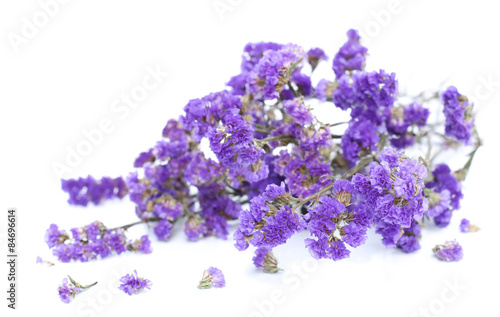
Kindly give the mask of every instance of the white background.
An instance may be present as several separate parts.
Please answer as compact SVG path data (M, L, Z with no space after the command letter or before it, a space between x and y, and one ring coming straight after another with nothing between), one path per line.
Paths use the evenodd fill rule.
M101 316L127 315L222 316L418 316L420 309L429 310L429 315L450 316L499 316L499 308L498 237L499 208L495 201L498 196L498 132L500 76L498 34L498 11L491 1L396 1L395 10L390 1L348 1L220 0L232 8L220 15L214 7L215 0L169 1L67 1L45 22L39 1L2 1L0 5L0 118L1 140L0 223L1 255L6 254L6 213L8 208L17 208L19 229L18 308L15 312L6 308L7 265L2 265L0 281L2 315ZM65 163L69 147L75 149L85 137L82 131L96 129L103 119L111 120L113 128L64 178L92 175L97 177L127 175L138 153L150 147L160 138L162 129L168 119L178 117L187 101L222 89L229 78L238 73L242 49L248 41L294 42L305 47L323 47L331 58L346 39L345 34L349 28L359 28L365 35L363 43L369 48L367 70L383 69L397 73L401 91L417 92L438 87L444 81L476 101L478 128L485 145L478 153L464 187L465 196L449 227L441 230L431 227L424 230L420 251L409 255L382 246L378 236L372 235L366 245L351 253L351 258L340 262L312 260L303 246L304 235L299 235L274 251L285 271L273 276L256 271L251 263L252 251L238 252L231 242L213 238L190 244L180 231L167 243L157 242L152 234L154 252L149 255L126 254L88 263L57 264L49 269L35 264L36 255L56 262L43 241L44 232L52 222L66 229L87 224L97 219L112 227L136 221L132 203L127 200L108 203L100 207L78 208L66 204L67 195L60 190L60 178L52 171L54 162ZM123 115L111 109L113 102L142 83L148 66L169 73L138 107ZM134 269L154 282L152 291L131 297L116 289L116 279ZM98 285L77 297L70 305L62 304L57 295L57 287L67 273L83 284L99 281ZM445 263L433 258L431 247L454 237L463 245L465 256L460 263ZM198 290L196 286L204 269L211 265L219 267L225 273L227 285L224 289ZM35 17L43 24L19 45L12 45L11 37L22 36L23 26ZM480 233L460 234L458 225L463 216L480 226ZM143 226L128 231L131 238L149 231ZM318 72L331 78L330 61Z

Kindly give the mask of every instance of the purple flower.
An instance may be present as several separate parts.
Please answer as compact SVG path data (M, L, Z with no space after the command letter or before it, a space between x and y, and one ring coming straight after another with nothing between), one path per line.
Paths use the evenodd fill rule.
M204 223L202 223L202 218L197 215L190 215L188 219L185 224L184 231L189 240L194 241L198 241L201 235L202 236L203 236L207 234L207 229Z
M236 113L227 113L223 120L224 125L216 129L211 128L208 133L208 138L210 142L210 147L224 167L239 170L253 166L256 172L267 168L267 164L257 164L260 158L264 152L253 144L253 135L254 131L253 127L246 123L245 119ZM250 181L255 182L267 177L266 173Z
M474 120L472 112L473 104L470 104L466 96L460 94L454 86L450 86L442 95L442 99L444 106L444 114L446 118L445 125L445 134L453 138L458 141L466 144L470 144L470 139L473 135L473 130Z
M151 243L147 235L143 235L141 238L130 244L126 247L130 250L138 251L143 253L148 254L152 252L151 245Z
M66 236L62 243L53 243L49 245L52 250L53 255L57 257L60 262L69 262L73 260L84 262L95 259L99 256L105 258L114 253L120 254L126 251L139 251L145 253L151 253L150 241L146 235L135 241L129 241L125 235L125 231L123 228L107 229L100 221L96 221L86 226L70 229L73 234L73 240ZM52 225L48 232L49 237L56 237L61 236L58 232L57 226Z
M367 52L367 48L363 46L359 43L360 37L356 30L351 29L347 33L348 41L343 45L335 56L333 60L333 70L338 78L342 76L346 71L354 71L356 70L361 71L364 69Z
M384 122L389 114L398 93L398 82L395 77L395 73L388 73L381 69L379 72L364 72L353 74L352 92L345 90L347 95L342 97L350 102L350 98L354 98L354 104L350 107L352 108L351 115L352 118L363 118L380 125Z
M288 205L283 205L290 197L286 194L281 194L284 190L284 186L269 185L264 193L251 199L249 210L244 210L240 216L240 224L234 235L236 249L243 250L248 247L249 243L257 247L266 247L271 248L284 243L295 233L301 230L305 225L303 218L294 210Z
M133 274L128 274L119 279L121 283L118 289L122 290L129 295L138 294L146 289L151 289L152 283L150 280L144 278L138 277L137 271L135 269Z
M204 271L203 276L199 283L198 288L203 289L214 287L217 288L221 288L225 286L225 279L223 274L222 271L215 267L209 267L208 269Z
M248 91L264 99L272 99L279 98L279 94L283 89L290 79L291 76L304 57L304 53L301 47L289 44L277 51L269 50L264 52L262 57L255 66L249 73L247 79L247 91Z
M60 244L64 243L69 237L67 233L63 230L59 230L57 225L55 224L51 224L49 228L49 229L46 230L45 237L45 241L49 247L50 248L51 248Z
M344 158L350 162L353 166L357 162L361 154L377 150L377 144L380 138L377 132L377 126L373 122L366 120L351 120L347 129L342 137L341 144Z
M436 245L436 246L433 250L434 254L441 260L449 262L452 261L460 261L463 257L463 252L462 248L459 243L455 240L453 241L446 241L444 244L440 245Z
M142 152L136 159L134 162L133 166L137 168L142 167L148 162L154 162L156 159L155 155L153 153L153 149L151 149L146 152Z
M433 172L433 180L427 183L426 186L430 202L430 208L427 214L434 219L434 223L439 227L445 227L449 225L453 210L459 209L460 205L460 201L463 196L461 189L461 184L451 172L450 168L445 164L437 164Z
M355 222L351 222L343 227L345 234L342 238L344 242L353 247L357 247L365 243L367 236L366 231L367 233L367 229L366 227Z
M396 246L404 252L409 253L419 250L421 247L419 243L419 238L420 240L421 234L420 226L417 221L413 221L410 227L405 229L402 235L397 242Z
M77 295L87 289L97 284L97 282L87 286L83 286L76 282L70 277L68 275L68 278L64 278L62 284L58 287L58 291L60 299L65 303L70 303L75 297ZM69 277L69 282L68 280Z
M272 252L272 249L267 247L260 247L255 250L255 255L253 258L253 262L256 267L263 270L264 272L269 273L276 273L280 270L277 266L278 263L277 260Z
M401 106L392 109L392 115L386 118L386 127L388 132L392 135L391 144L398 149L401 149L413 145L414 141L413 134L408 131L412 130L416 127L422 127L426 124L429 114L429 110L416 103L413 103L406 107Z
M262 194L262 197L267 201L273 201L277 198L281 196L285 196L286 192L285 186L284 182L281 182L280 186L279 186L275 184L271 184L267 186Z
M312 256L317 259L325 258L329 258L335 261L349 257L350 251L346 248L344 242L353 247L357 247L363 244L367 238L366 233L367 227L357 221L355 214L349 213L345 205L336 199L328 196L322 196L319 200L321 204L317 204L314 209L309 211L309 218L307 227L311 233L318 239L316 240L309 238L305 240L305 244ZM352 185L349 186L348 182L341 180L334 183L334 191L344 197L345 189L352 190Z
M312 89L311 78L308 76L298 72L296 72L291 76L291 81L297 85L298 89L298 93L302 96L307 97L311 96L312 92Z
M350 182L346 180L341 179L336 181L335 181L333 185L332 193L336 199L347 207L350 205L352 194L354 191L354 186Z
M173 225L170 221L166 220L161 220L154 229L155 234L158 238L160 240L166 241L170 238Z
M321 60L328 61L328 57L325 53L321 48L312 48L307 51L307 58L310 65L312 65L311 66L313 72Z
M70 195L68 202L68 204L86 206L89 201L97 205L105 200L113 198L123 198L128 192L128 190L124 180L120 177L112 179L113 178L105 177L99 180L95 180L91 175L85 178L62 180L62 189Z
M313 116L309 109L305 106L304 101L301 97L293 100L286 100L282 103L286 113L292 117L299 125L303 126L312 123L313 119Z
M321 79L318 83L315 89L315 92L316 96L319 100L325 102L323 101L331 100L334 94L334 91L337 86L337 83L331 82L325 79Z
M413 220L417 221L421 219L424 213L428 208L428 201L423 194L423 180L427 175L427 171L425 167L415 160L402 157L402 152L398 152L390 148L386 148L382 152L379 158L379 163L372 162L370 165L369 177L358 174L353 177L353 182L357 192L367 209L371 211L372 215L377 226L376 232L382 234L384 246L394 246L402 234L405 228L409 228Z
M469 232L475 232L479 230L480 230L478 226L475 225L470 223L470 221L464 218L464 219L461 220L460 227L460 231L464 233Z
M67 278L63 278L63 283L59 286L58 291L60 299L65 303L70 303L71 300L75 298L76 295L82 292L82 290L71 283L69 283Z

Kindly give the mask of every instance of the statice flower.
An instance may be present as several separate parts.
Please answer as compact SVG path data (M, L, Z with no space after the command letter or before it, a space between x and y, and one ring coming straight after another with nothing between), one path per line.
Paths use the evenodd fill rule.
M277 51L269 50L265 51L262 57L252 71L250 71L247 80L247 91L262 97L264 99L272 99L279 98L280 93L288 82L291 76L304 57L303 49L298 46L289 44Z
M351 29L347 33L348 41L343 45L335 56L333 60L333 70L338 78L342 76L345 72L352 71L360 71L364 70L367 52L367 48L363 46L359 43L360 37L356 30Z
M303 126L312 123L313 119L313 115L304 103L303 98L299 98L292 100L287 100L283 102L283 106L287 114L291 116L299 125Z
M414 133L412 130L417 127L422 127L426 124L430 111L417 103L413 103L405 107L401 106L392 109L392 115L386 118L386 126L387 130L392 136L390 141L392 146L398 149L401 149L413 145L414 141Z
M298 197L301 196L305 197L318 191L332 182L330 178L326 177L332 175L328 164L324 162L323 158L319 152L307 152L295 147L291 155L287 152L283 150L275 161L275 169L277 173L286 178L285 182L288 187L291 194ZM321 144L321 141L316 144Z
M286 193L276 197L273 196L280 191L279 186L272 184L267 187L265 192L251 200L249 210L243 210L240 216L240 224L234 235L235 245L238 250L245 250L251 244L257 247L267 247L271 248L284 243L295 233L301 230L305 225L301 215L300 215L287 204L290 202L290 195Z
M215 267L209 267L208 269L204 271L203 276L199 283L198 288L201 289L205 289L213 287L217 288L221 288L225 286L225 279L223 274L221 270Z
M191 131L193 140L199 142L204 137L206 137L209 130L217 127L220 120L222 120L226 113L230 112L234 113L238 113L240 108L242 107L241 98L233 95L226 91L220 91L222 92L213 93L199 99L190 100L186 106L184 107L185 115L181 116L178 123L181 124L183 129Z
M366 120L351 120L347 129L342 137L341 144L344 158L353 165L358 161L361 156L377 150L377 143L379 142L380 138L377 132L377 127L373 122Z
M449 262L452 261L460 261L463 257L463 250L459 243L455 240L451 241L446 241L444 244L440 245L436 245L436 246L433 250L434 254L441 260Z
M135 269L133 274L128 274L119 279L121 283L119 289L123 291L129 295L138 294L146 289L151 289L152 283L150 280L143 278L139 277Z
M427 175L427 170L423 165L416 161L404 157L402 152L398 152L390 148L386 148L381 153L379 160L380 163L371 162L370 167L370 171L368 177L357 173L353 178L353 182L358 193L365 204L372 212L374 220L377 225L376 232L382 234L384 246L395 246L404 231L405 228L409 228L413 220L419 221L428 207L428 201L423 194L423 180Z
M260 164L259 161L264 152L259 148L253 144L253 137L254 129L236 112L226 113L226 115L223 120L223 125L216 129L209 129L208 136L210 143L210 147L224 167L242 171L245 176L249 176L251 182L255 182L267 177L268 172L268 168L266 164ZM260 171L264 172L261 174L257 173Z
M332 82L325 79L321 79L318 83L315 89L315 94L318 99L323 102L329 100L331 101L334 95L334 90L338 87L338 83L336 82Z
M356 30L348 30L348 39L333 58L334 78L321 79L313 89L311 77L319 62L327 59L326 53L317 47L305 52L299 45L264 42L247 44L243 52L240 73L230 79L226 89L187 102L178 120L170 119L163 128L160 140L138 155L133 163L135 170L124 179L118 178L63 180L63 187L70 195L70 203L84 205L90 202L98 204L108 198L128 196L133 203L139 221L110 230L98 221L86 226L73 228L66 233L53 224L46 233L45 240L59 261L88 261L130 251L151 253L151 243L147 235L134 240L126 238L125 231L132 226L146 223L159 240L166 241L176 232L183 230L189 240L194 241L210 236L227 239L233 220L240 220L234 235L236 249L245 250L251 245L257 248L254 264L265 271L277 271L276 262L270 250L284 243L297 232L307 229L311 235L304 242L312 257L339 260L350 256L350 250L365 243L367 229L374 225L384 245L397 247L406 252L418 251L422 222L431 219L439 228L449 225L453 210L457 210L462 195L459 181L464 179L477 148L481 143L473 126L472 105L451 86L441 97L445 105L446 136L436 130L436 125L426 125L430 111L416 101L426 100L424 95L399 97L398 82L394 73L385 70L365 71L367 53ZM426 166L435 166L435 156L421 164L397 151L427 141L442 139L454 147L464 143L469 144L472 137L476 137L475 148L465 166L454 174L445 164L436 165L431 177L426 178ZM324 118L314 118L311 107L318 101L327 101L351 115L349 122L326 122ZM203 278L212 283L213 277L207 272ZM205 155L206 141L212 153ZM436 93L429 99L439 99Z
M351 113L351 118L364 118L380 125L386 118L396 99L398 92L398 82L395 73L388 73L381 69L380 71L356 73L353 77L353 82L352 87L355 100Z
M253 258L253 263L257 268L262 270L267 273L276 273L281 269L277 267L278 262L271 249L267 247L260 247L255 250L255 255Z
M442 95L442 101L444 105L444 114L446 118L445 125L445 134L460 142L467 144L469 144L473 133L474 120L472 111L473 105L468 100L466 96L460 94L454 86L450 86Z
M366 238L367 224L360 218L357 212L349 212L348 208L351 203L351 199L354 188L350 182L343 180L339 180L334 183L332 192L335 198L328 196L319 197L319 202L308 214L308 223L307 228L316 239L307 238L304 243L312 256L317 259L326 258L332 259L336 261L350 256L350 251L346 248L345 243L353 247L357 247L365 243Z
M450 168L445 164L437 164L433 172L433 179L425 185L428 190L429 188L428 194L431 205L427 214L434 219L434 223L439 227L445 227L449 225L452 213L452 211L460 208L460 201L463 196L461 189L461 184L451 172Z
M144 253L151 253L150 241L147 236L143 236L139 240L133 241L127 239L124 228L107 229L100 221L96 221L86 226L71 229L73 238L70 239L67 234L61 243L54 243L52 238L46 239L47 245L52 249L53 255L57 257L60 262L69 262L72 260L85 262L99 258L105 258L114 253L120 254L126 251L136 251ZM51 225L46 234L46 237L58 237L53 233L58 231L56 225Z
M481 229L477 226L473 224L471 224L469 220L464 218L461 220L460 227L460 231L464 233L469 232L475 232Z
M128 244L127 249L133 251L138 251L143 253L148 254L152 252L151 243L148 236L147 235L143 235L140 239L135 240L135 241Z
M315 70L320 61L327 61L328 57L325 53L321 48L311 48L306 52L308 62L311 66L313 72Z
M58 226L55 224L51 224L49 228L49 229L46 230L45 237L45 241L49 247L50 248L51 248L58 245L64 243L68 238L69 240L69 235L63 230L59 230Z
M70 195L68 202L68 204L86 206L90 201L96 205L97 205L108 199L117 198L121 199L127 194L128 190L122 177L114 178L104 177L99 180L94 179L91 175L85 178L62 180L62 189Z
M421 247L419 243L419 240L421 236L421 227L417 221L413 220L411 225L409 228L405 228L402 235L397 242L396 247L400 249L406 253L410 253L419 250Z
M75 297L77 295L87 289L97 284L97 282L87 286L83 286L76 282L69 276L68 277L68 278L64 278L62 284L58 287L58 291L60 299L65 303L70 303Z

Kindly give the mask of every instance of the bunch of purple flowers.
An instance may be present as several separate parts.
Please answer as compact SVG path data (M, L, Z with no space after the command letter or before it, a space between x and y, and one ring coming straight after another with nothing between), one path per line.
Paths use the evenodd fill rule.
M453 211L459 208L462 197L461 184L481 143L474 124L473 105L452 86L442 93L444 124L428 124L432 99L440 99L438 92L432 98L400 96L395 73L383 70L365 71L368 52L356 30L348 30L347 41L333 57L332 77L319 80L314 86L311 78L316 68L329 57L319 48L305 49L294 44L250 43L244 47L240 73L229 80L228 89L189 101L178 120L170 119L163 130L161 140L138 156L133 165L137 169L124 178L63 180L63 189L70 194L70 203L84 205L90 200L97 205L110 198L128 196L135 206L138 223L153 223L153 232L159 240L169 240L174 226L182 226L188 239L194 241L206 236L229 237L232 223L239 223L233 236L237 250L245 250L251 245L257 248L255 265L267 272L278 272L272 249L284 243L296 233L305 230L311 234L303 243L314 258L338 260L349 257L351 250L365 244L369 228L374 227L385 246L412 252L420 249L421 226L430 220L438 227L448 226ZM147 236L127 245L121 229L96 228L97 222L85 227L72 229L74 242L68 243L69 236L54 225L47 231L46 241L62 262L77 259L84 261L127 250L150 251ZM451 148L449 144L475 147L464 167L454 173L445 163L437 164L429 146L427 157L411 158L404 153L409 147L429 145ZM350 122L322 123L313 113L312 104L325 101L350 114ZM207 157L199 145L205 138L217 160ZM342 134L333 134L330 130L343 124L347 125Z

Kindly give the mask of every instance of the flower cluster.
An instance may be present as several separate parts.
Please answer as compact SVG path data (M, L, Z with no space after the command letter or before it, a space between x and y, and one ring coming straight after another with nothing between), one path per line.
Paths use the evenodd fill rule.
M265 247L260 247L255 250L255 255L253 258L253 263L257 268L262 270L267 273L276 273L280 270L277 265L278 263L276 258L273 253L271 248Z
M301 215L295 210L293 210L289 204L291 202L289 193L285 192L285 185L283 182L280 187L274 184L268 185L266 189L261 195L255 197L251 200L249 210L244 210L240 217L240 225L234 235L235 245L239 250L245 250L251 244L257 247L265 247L272 248L284 243L295 233L299 231L305 227L305 223Z
M152 283L150 280L144 278L138 277L137 271L135 269L133 274L128 274L119 279L121 283L119 289L123 291L129 295L138 294L142 291L146 289L151 289Z
M433 251L437 258L441 259L440 260L449 262L452 261L460 261L463 257L463 250L461 246L457 241L453 240L454 241L447 241L443 244L439 245L436 245Z
M307 238L304 243L312 256L317 259L324 258L328 258L336 261L344 258L349 257L350 253L345 244L349 245L354 248L364 244L367 237L366 232L370 224L368 220L370 216L363 210L355 208L352 204L353 200L354 187L349 181L343 180L338 180L333 185L332 196L324 196L319 198L319 203L309 210L307 216L308 223L307 227L310 232L316 239Z
M136 241L128 240L126 236L124 228L108 229L101 222L96 221L86 226L71 229L72 239L66 231L60 230L57 225L53 224L47 230L45 236L45 241L59 261L66 262L73 260L84 262L98 258L105 258L113 253L120 254L126 251L138 251L144 253L151 253L150 242L146 234Z
M70 303L75 297L77 295L87 289L97 284L97 282L87 286L83 286L76 282L69 276L67 277L69 278L64 278L62 284L58 287L58 291L60 299L65 303Z
M402 153L389 148L385 148L379 158L379 163L371 162L369 176L358 174L354 175L353 182L357 192L362 201L359 205L359 209L369 212L376 226L376 232L382 235L382 242L387 246L395 246L405 229L410 228L412 222L420 220L428 207L428 200L424 195L424 189L423 179L428 175L425 167L417 161L404 157Z
M116 198L120 199L127 195L128 190L124 180L120 177L114 178L104 177L99 180L94 179L91 175L85 178L62 180L62 190L69 194L68 204L86 206L90 202L97 205L108 199Z
M444 114L446 118L445 125L445 134L460 142L468 144L473 134L473 129L474 121L472 113L473 105L469 103L468 98L465 96L460 94L454 86L450 86L442 95L442 100L444 104Z
M305 49L297 45L267 42L251 43L245 46L239 73L226 82L227 88L187 102L180 117L168 120L157 143L137 156L133 164L135 170L125 178L96 180L92 178L63 181L63 189L69 193L71 204L101 203L105 199L127 195L134 204L138 222L115 229L108 229L99 222L71 230L72 237L52 224L44 240L61 261L78 260L85 261L131 250L147 253L151 251L148 236L129 242L124 235L124 230L135 224L149 223L158 240L169 241L175 226L180 226L189 240L194 241L210 236L226 239L234 222L239 225L232 235L236 249L245 250L251 245L256 248L254 265L266 272L277 272L277 262L271 250L285 243L296 233L305 230L310 234L303 242L313 258L339 260L349 257L351 250L365 244L368 229L373 226L386 247L394 247L408 253L419 250L425 222L431 219L438 228L448 226L453 210L460 208L461 187L476 152L481 143L474 124L471 103L452 86L440 96L437 92L430 98L400 94L395 73L382 69L371 70L367 68L368 49L362 45L358 31L348 30L346 43L333 56L330 75L317 81L313 73L328 57L321 48ZM453 172L447 165L434 162L440 158L431 146L437 143L446 151L462 145L476 145L463 169ZM314 107L319 101L347 112L350 118L348 122L329 123L315 116ZM440 122L428 123L434 100L440 98L444 106L444 134L440 130ZM211 267L203 276L202 285L224 285L222 273ZM404 151L428 146L426 158L412 159Z
M204 271L203 276L199 283L198 288L201 289L205 289L213 287L217 288L221 288L225 287L225 279L223 274L221 270L215 267L209 267L208 269Z
M429 208L426 214L433 219L435 224L439 227L445 227L449 225L452 215L452 211L460 208L460 200L462 199L463 195L461 191L461 184L451 172L450 168L445 163L437 164L432 174L434 178L426 184L429 200Z

